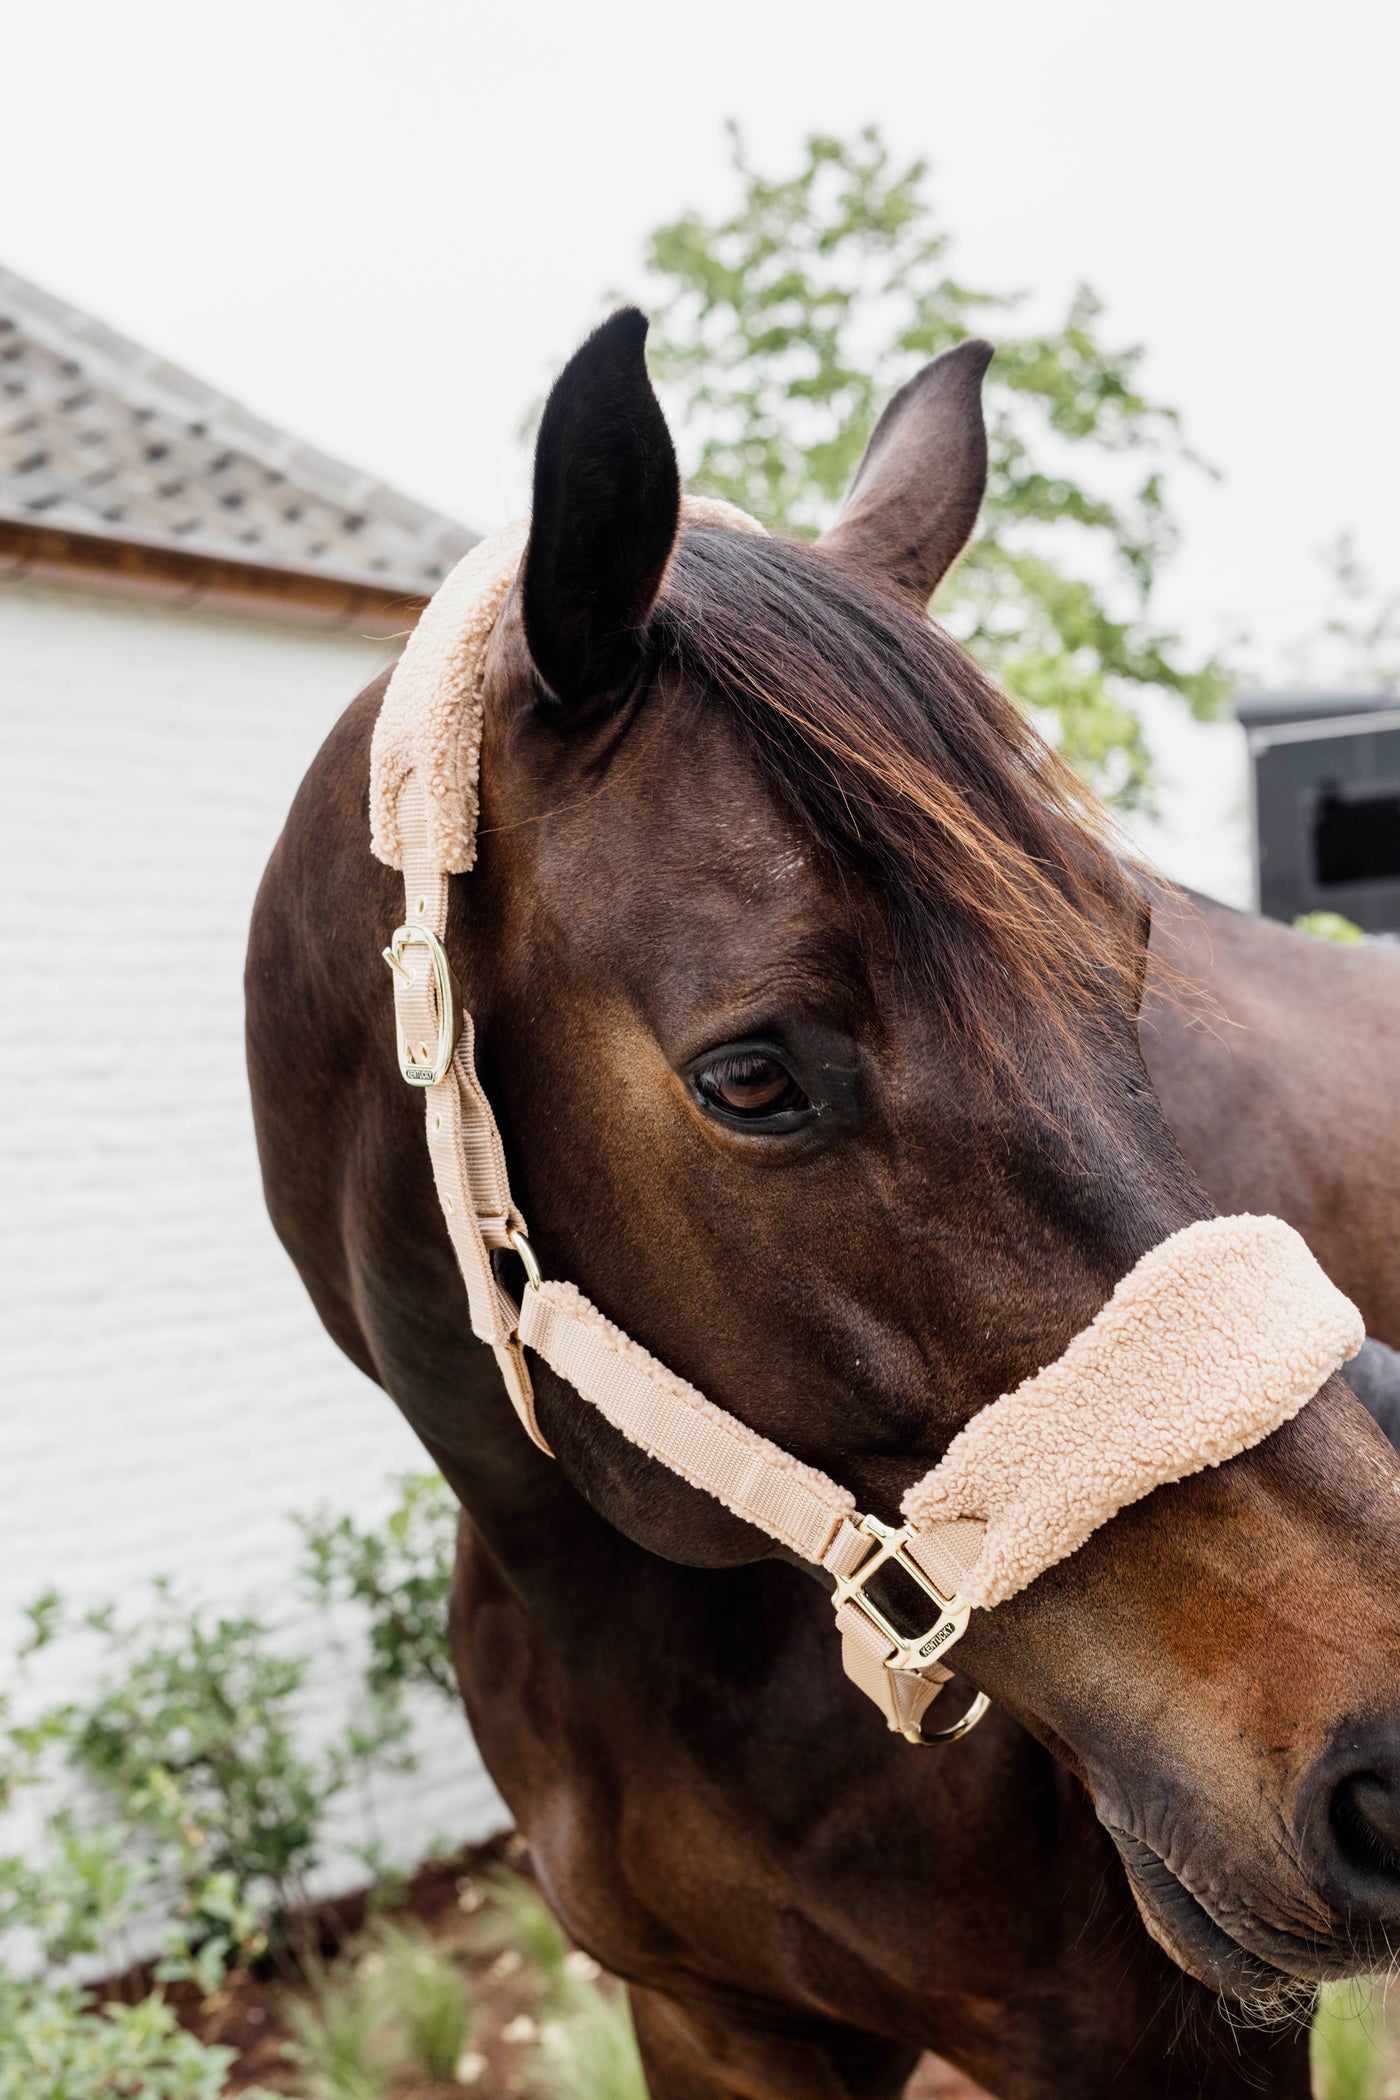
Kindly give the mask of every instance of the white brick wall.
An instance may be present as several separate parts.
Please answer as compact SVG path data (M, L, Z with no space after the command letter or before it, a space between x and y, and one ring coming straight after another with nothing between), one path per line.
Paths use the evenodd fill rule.
M287 1516L327 1503L368 1517L386 1506L386 1479L424 1461L390 1402L347 1364L325 1336L263 1213L243 1070L241 968L252 895L297 783L330 724L385 657L381 642L0 582L0 711L4 820L0 843L0 1177L0 1276L6 1308L0 1334L0 1678L7 1674L20 1604L50 1583L81 1602L138 1597L145 1577L163 1571L222 1604L260 1592L306 1646L317 1638L289 1584L296 1548ZM444 1712L428 1720L423 1771L384 1789L387 1846L405 1861L437 1831L479 1836L505 1819L460 1719ZM319 1721L328 1723L337 1688L322 1668Z

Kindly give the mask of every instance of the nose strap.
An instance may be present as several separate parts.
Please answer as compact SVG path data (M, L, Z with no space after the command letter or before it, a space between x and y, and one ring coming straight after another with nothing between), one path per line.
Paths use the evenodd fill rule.
M903 1499L908 1522L932 1535L952 1518L977 1519L985 1528L981 1549L961 1585L971 1604L991 1609L1077 1549L1120 1510L1156 1489L1241 1454L1291 1419L1364 1340L1364 1325L1354 1305L1330 1282L1299 1235L1277 1217L1240 1215L1196 1221L1151 1248L1120 1281L1105 1305L1058 1359L973 1417L938 1463Z

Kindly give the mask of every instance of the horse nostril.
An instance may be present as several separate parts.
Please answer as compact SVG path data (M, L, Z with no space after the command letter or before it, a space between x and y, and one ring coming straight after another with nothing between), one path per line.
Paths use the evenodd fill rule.
M1302 1850L1305 1865L1318 1890L1340 1913L1389 1923L1400 1919L1400 1726L1387 1722L1343 1729L1316 1769L1302 1799Z
M1334 1791L1330 1811L1333 1836L1339 1853L1355 1872L1384 1875L1400 1884L1400 1793L1393 1782L1380 1772L1364 1771L1343 1780Z

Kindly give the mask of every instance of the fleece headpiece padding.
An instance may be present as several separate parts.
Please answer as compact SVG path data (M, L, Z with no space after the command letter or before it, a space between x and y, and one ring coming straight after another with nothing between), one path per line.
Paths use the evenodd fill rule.
M1290 1419L1365 1339L1358 1310L1328 1279L1297 1232L1276 1217L1241 1215L1196 1222L1151 1249L1120 1282L1105 1306L1056 1361L977 1414L954 1440L941 1462L907 1492L902 1512L922 1530L959 1518L986 1523L985 1539L961 1586L971 1604L988 1607L1003 1601L1075 1550L1118 1511L1156 1488L1240 1454Z
M371 743L371 850L387 866L404 866L397 810L405 781L415 772L427 789L427 845L434 865L450 874L469 871L475 863L486 656L492 632L525 553L530 521L522 518L482 539L454 568L425 609L390 680ZM714 525L762 536L765 528L739 508L718 499L687 497L682 500L681 525Z

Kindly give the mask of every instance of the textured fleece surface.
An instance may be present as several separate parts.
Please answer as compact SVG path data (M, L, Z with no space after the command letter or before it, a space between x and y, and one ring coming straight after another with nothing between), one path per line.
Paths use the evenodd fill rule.
M982 1552L962 1588L969 1601L985 1608L1005 1600L1076 1549L1118 1511L1154 1489L1248 1450L1295 1414L1365 1338L1360 1314L1322 1272L1298 1233L1278 1218L1241 1215L1196 1222L1155 1247L1124 1277L1098 1315L1058 1360L982 1411L957 1435L943 1459L904 1496L903 1514L922 1529L954 1517L987 1522Z
M491 633L526 550L529 518L509 523L477 544L448 575L422 615L391 678L375 728L371 753L371 845L376 857L392 867L403 867L396 807L409 772L418 769L427 788L428 846L436 866L450 874L470 871L476 856L485 666ZM686 497L682 504L682 525L719 526L761 535L763 528L744 511L717 499Z

